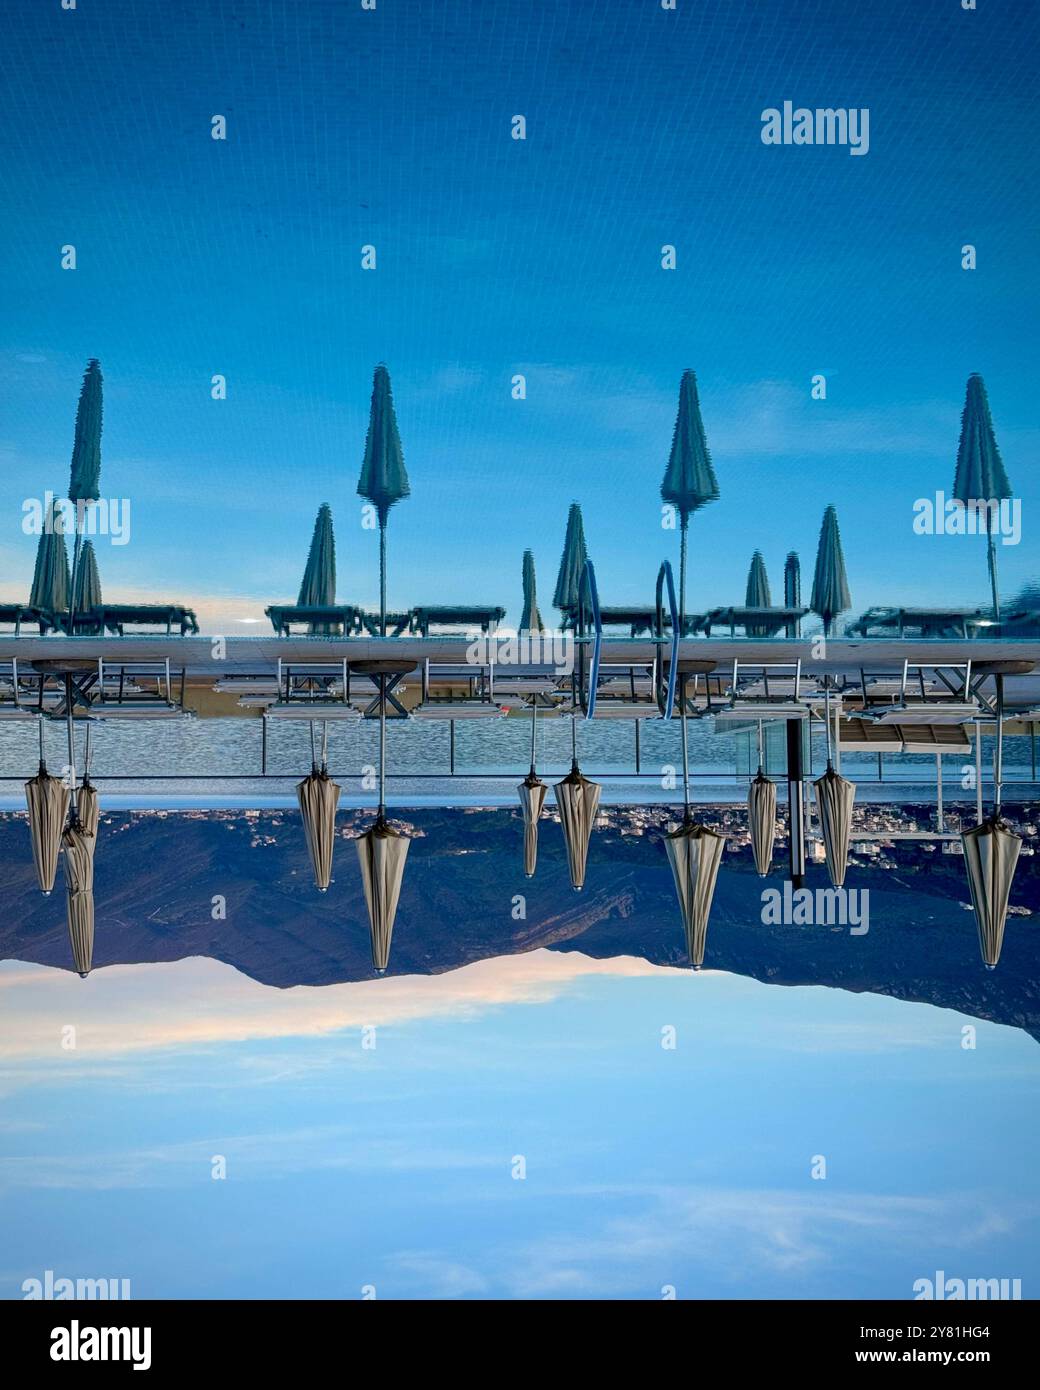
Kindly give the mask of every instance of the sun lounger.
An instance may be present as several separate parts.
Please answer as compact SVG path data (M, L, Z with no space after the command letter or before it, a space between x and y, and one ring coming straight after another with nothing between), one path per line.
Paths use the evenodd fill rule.
M893 607L876 607L869 609L847 628L846 636L867 636L896 632L899 637L912 636L926 638L977 637L979 632L993 625L990 618L982 609Z
M431 627L472 629L478 627L483 634L492 633L505 616L505 609L499 606L481 605L420 605L411 610L411 632L429 638Z
M352 605L304 606L285 604L268 606L265 611L271 622L275 633L281 636L291 636L294 625L303 625L310 634L351 636L359 634L362 629L360 610Z
M198 621L193 610L177 604L105 604L76 613L73 623L77 635L101 635L106 632L123 637L126 627L157 629L165 629L166 634L171 635L176 628L181 636L199 634ZM68 613L50 614L48 625L51 630L69 632Z
M797 622L806 616L809 610L805 608L783 607L758 607L732 606L712 610L699 620L699 629L707 636L711 636L713 626L729 626L731 636L735 636L737 627L742 628L746 636L772 637L788 626Z
M12 624L14 628L14 635L19 637L23 624L35 625L42 636L54 626L53 616L49 610L29 605L4 603L0 603L0 624Z

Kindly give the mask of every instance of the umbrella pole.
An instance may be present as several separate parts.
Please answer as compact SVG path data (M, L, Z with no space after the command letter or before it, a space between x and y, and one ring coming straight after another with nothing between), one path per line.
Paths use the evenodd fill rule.
M536 734L537 698L536 695L532 697L532 716L531 739L531 752L530 773L532 777L535 775L536 753Z
M327 720L323 721L322 744L322 771L327 772L328 727Z
M380 636L385 638L386 632L386 532L385 521L381 519L380 526Z
M80 526L79 511L81 504L77 503L77 515L75 526L74 552L71 576L71 591L69 595L69 608L68 615L70 636L74 635L74 620L76 608L76 583L80 560L82 540L82 534Z
M994 757L994 819L999 820L1001 811L1002 789L1002 752L1004 697L1004 679L1002 674L997 674L995 678L996 686L996 743Z
M685 621L686 611L685 604L686 582L687 538L688 516L684 511L681 518L680 574L680 595L679 606L680 628L680 639L685 638Z
M578 770L576 743L576 712L572 710L572 770Z
M991 510L987 509L988 568L990 580L994 621L1000 623L1000 604L998 586L996 548L992 529Z
M39 752L40 772L45 772L44 741L44 720L42 714L38 718L39 744Z
M977 824L981 824L983 820L982 756L982 729L981 720L975 719L975 764Z
M314 729L314 723L311 719L309 722L310 743L312 762L312 771L317 771L317 766L315 750Z
M830 717L830 688L829 679L825 678L825 713L826 735L827 769L829 772L832 768L832 731Z
M385 690L386 677L381 673L379 678L380 690L380 726L379 749L379 803L377 817L377 823L382 823L385 819L385 757L386 735Z
M937 803L937 829L940 834L945 832L943 789L943 779L941 753L936 752L936 781Z
M683 774L684 811L684 824L689 823L691 819L689 800L688 743L687 736L686 691L686 675L681 673L680 678L681 722L681 735Z
M764 764L764 740L763 721L759 720L757 732L758 756L758 770L759 774L763 774Z

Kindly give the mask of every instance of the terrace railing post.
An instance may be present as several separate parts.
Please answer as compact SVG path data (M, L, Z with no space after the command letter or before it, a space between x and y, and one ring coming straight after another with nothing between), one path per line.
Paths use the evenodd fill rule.
M802 887L805 873L805 840L802 757L802 722L799 718L786 720L790 875L793 888Z

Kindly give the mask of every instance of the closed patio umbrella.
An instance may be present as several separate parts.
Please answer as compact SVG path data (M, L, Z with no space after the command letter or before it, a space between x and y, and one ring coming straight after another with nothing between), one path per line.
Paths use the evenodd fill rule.
M76 577L74 602L73 607L75 612L88 612L102 604L102 593L95 550L92 542L88 540L83 545Z
M76 522L69 618L71 632L73 619L77 609L78 575L86 508L98 500L100 493L101 443L103 404L102 400L103 382L98 359L90 359L85 370L77 410L68 497L76 506Z
M62 848L65 870L67 922L75 967L81 977L86 978L92 967L95 916L93 886L95 837L78 818L62 834Z
M534 560L531 550L524 550L522 575L523 589L523 606L519 632L543 632L544 627L538 607L536 593Z
M554 606L562 611L579 607L581 577L588 558L580 505L573 501L569 510L564 545L553 600Z
M1013 879L1023 840L1004 822L1001 812L1004 696L1003 674L996 675L997 694L994 781L994 805L992 813L977 826L961 835L961 839L982 957L987 969L994 969L1000 958Z
M953 496L964 504L975 503L997 503L1012 496L1012 491L997 444L985 385L980 375L972 374L968 380L963 411L953 492ZM994 620L1000 621L1000 606L997 567L997 555L990 507L985 507L988 562Z
M320 767L314 755L313 723L311 729L312 751L312 772L297 785L297 795L316 886L320 892L326 892L330 884L335 836L335 820L341 789L329 776L327 768L327 725L323 727L322 757Z
M383 974L387 970L393 930L410 840L392 828L381 815L374 825L355 841L361 869L364 892L370 923L373 965L378 973Z
M771 595L763 557L759 551L755 551L750 566L746 586L745 603L748 608L767 608L771 606ZM768 631L759 627L748 627L747 636L768 635Z
M825 716L827 727L827 767L823 776L815 781L814 785L823 836L826 861L832 885L836 888L842 888L846 874L851 835L853 806L856 788L854 784L837 773L833 767L831 746L832 734L829 703L830 689L828 684L825 699Z
M571 883L576 892L584 887L589 846L602 788L583 776L575 759L569 774L553 787L559 811L566 846Z
M757 872L761 878L767 876L770 870L776 830L777 789L775 783L765 775L763 767L763 732L760 720L758 731L759 750L758 771L749 788L749 830Z
M532 698L531 764L528 776L517 786L524 820L524 871L527 878L533 877L536 869L538 845L538 824L548 790L546 784L536 775L536 734L537 706Z
M707 827L684 818L684 823L665 836L665 846L679 900L690 961L695 970L699 970L703 965L709 916L725 842L724 837Z
M374 373L369 422L363 465L356 492L377 507L380 537L380 634L385 636L386 620L386 525L391 507L411 493L395 413L389 373L385 364L378 364Z
M64 514L55 501L51 508L48 520L38 544L33 577L29 600L30 605L62 614L68 610L71 596L71 580L68 556L64 534Z
M824 513L818 545L813 587L809 607L823 619L825 635L829 636L834 618L852 607L835 507L828 505Z
M322 503L317 513L306 563L297 600L299 607L326 607L336 603L336 553L331 509L327 503ZM329 625L313 624L310 631L317 633L329 633Z
M995 813L961 837L972 903L976 920L981 954L986 967L992 970L998 964L1002 947L1011 889L1022 841Z
M687 368L681 379L678 408L669 460L660 491L661 499L679 511L681 531L679 612L681 625L685 622L687 534L689 516L721 495L708 447L700 410L695 373Z
M52 892L56 875L62 835L71 802L71 793L62 780L48 773L43 754L43 723L40 719L40 760L38 773L25 784L29 826L35 871L40 890L47 896Z

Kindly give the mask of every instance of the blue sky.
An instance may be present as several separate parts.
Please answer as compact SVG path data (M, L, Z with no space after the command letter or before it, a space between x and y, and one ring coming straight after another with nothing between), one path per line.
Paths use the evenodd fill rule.
M19 1298L26 1277L128 1277L135 1297L358 1297L367 1283L382 1297L658 1297L669 1283L680 1297L912 1297L917 1278L1021 1278L1024 1298L1035 1295L1037 1261L1037 1042L1024 1033L924 1005L818 988L777 988L729 975L660 969L628 957L599 963L577 954L539 951L482 962L441 976L271 991L210 960L97 970L86 987L71 973L9 962L0 967L6 1026L0 1042L0 1214L5 1232L0 1297ZM814 1154L827 1158L826 1180L809 1176ZM68 1024L78 1029L74 1052L58 1046ZM215 1154L227 1158L226 1180L210 1177ZM962 1028L977 1026L977 1048L961 1048ZM361 1049L362 1026L375 1025L376 1048ZM527 1158L526 1179L510 1177L516 1154ZM675 1050L659 1045L665 1025L676 1027Z
M20 532L22 499L65 488L79 375L89 355L105 370L104 490L132 500L132 542L98 553L108 596L158 594L200 605L209 625L262 614L263 603L295 598L317 504L329 500L336 520L341 601L374 602L376 546L355 497L373 364L390 364L413 495L390 520L390 603L500 601L518 618L522 549L534 548L543 600L548 605L569 501L581 499L604 602L650 599L658 560L678 547L660 526L659 497L682 368L695 368L722 498L693 521L691 607L741 600L750 552L763 549L776 597L784 554L795 547L809 570L824 503L838 505L855 609L886 600L984 602L984 549L977 540L912 536L912 501L951 485L965 378L984 374L1009 475L1023 502L1023 544L1000 551L1006 593L1033 576L1030 516L1036 502L1036 184L1032 171L1034 10L1020 2L966 13L959 6L711 0L665 12L651 4L548 5L382 0L375 13L335 2L143 7L125 0L69 11L10 0L0 99L7 146L0 176L0 596L26 597L35 543ZM760 111L784 102L870 108L870 152L762 145ZM812 374L827 374L827 401L810 400ZM59 269L59 247L77 246L77 270ZM228 400L209 399L213 374L227 376ZM977 245L978 269L961 270L960 247ZM228 140L210 139L212 115L227 116ZM677 270L659 269L663 244L677 246ZM360 248L377 246L377 270L360 270ZM514 114L527 116L527 141L509 138ZM528 399L511 399L510 378L525 373Z

